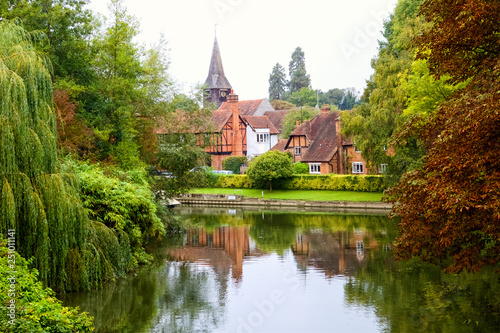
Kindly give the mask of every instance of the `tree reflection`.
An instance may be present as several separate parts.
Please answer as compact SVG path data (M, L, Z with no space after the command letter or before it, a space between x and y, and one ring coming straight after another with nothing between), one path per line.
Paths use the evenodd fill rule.
M158 310L159 315L154 319L154 324L150 332L207 332L219 325L223 314L223 304L216 302L217 296L212 294L217 292L216 286L214 288L212 279L208 271L200 271L199 266L195 266L185 263L174 263L166 263L164 274L165 280L160 282L164 285L164 290L161 297L158 301Z
M492 269L487 269L477 274L462 273L458 275L444 274L436 267L416 261L396 262L392 261L392 253L388 251L379 251L377 255L368 259L365 269L360 270L349 282L345 287L345 294L346 300L349 304L373 307L382 324L387 327L386 331L395 333L420 332L441 332L446 333L475 332L496 332L500 326L500 286L498 274Z

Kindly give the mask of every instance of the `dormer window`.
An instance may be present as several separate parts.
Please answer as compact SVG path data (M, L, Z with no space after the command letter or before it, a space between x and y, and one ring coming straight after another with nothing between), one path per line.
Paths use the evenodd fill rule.
M270 134L268 133L258 133L257 136L257 142L260 143L265 143L270 141Z

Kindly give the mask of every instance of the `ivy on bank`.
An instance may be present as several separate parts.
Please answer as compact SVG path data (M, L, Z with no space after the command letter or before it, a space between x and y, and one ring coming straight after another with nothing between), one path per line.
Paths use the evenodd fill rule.
M323 190L346 191L371 192L383 192L387 187L384 176L370 175L343 175L331 174L329 175L294 175L289 178L278 180L273 185L274 189L291 190ZM255 185L247 175L220 175L214 183L212 187L217 188L256 188Z

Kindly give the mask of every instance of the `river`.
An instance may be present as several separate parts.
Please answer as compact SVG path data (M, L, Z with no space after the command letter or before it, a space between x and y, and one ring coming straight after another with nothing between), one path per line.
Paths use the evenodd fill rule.
M96 333L180 332L256 333L301 332L313 333L334 332L451 332L498 332L500 327L500 291L499 274L487 269L478 274L445 275L437 268L414 261L396 263L393 259L393 245L397 232L397 222L382 215L370 215L300 212L258 211L216 208L176 208L174 212L194 226L188 233L169 237L152 244L149 249L155 256L155 264L150 268L94 291L67 294L63 299L65 305L78 306L95 317Z

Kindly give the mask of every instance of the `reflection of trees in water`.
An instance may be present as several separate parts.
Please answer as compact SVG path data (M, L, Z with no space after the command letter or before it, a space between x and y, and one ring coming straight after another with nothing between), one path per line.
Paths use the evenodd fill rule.
M283 255L284 250L290 249L291 245L294 244L296 235L296 228L294 223L287 218L290 215L284 215L274 219L274 214L255 214L251 215L246 215L245 218L250 225L250 229L249 234L255 242L256 246L265 252L275 251L279 255Z
M367 259L367 268L358 272L355 276L345 287L345 296L348 304L374 307L377 315L389 332L397 333L416 332L432 332L451 333L472 332L476 333L485 332L497 332L500 325L500 287L499 276L493 269L485 270L477 274L470 274L450 275L442 273L439 269L430 265L414 262L393 262L392 257L392 252L380 252L377 256Z
M136 278L128 278L117 283L106 284L103 289L87 293L74 293L66 295L64 301L65 305L79 306L83 310L88 312L95 317L95 333L179 332L200 332L208 331L217 325L218 319L222 317L223 304L218 304L217 300L218 286L212 280L207 272L198 271L188 264L167 263L162 267L157 267L151 271L139 273Z
M205 271L199 271L196 267L189 264L167 263L164 270L164 280L158 282L164 284L162 294L158 301L157 310L159 314L154 320L154 325L150 332L208 332L219 324L223 314L223 304L217 304L217 291L218 289L209 273Z
M102 289L89 292L73 293L65 295L63 299L65 305L79 306L83 311L87 311L95 318L94 323L96 333L118 333L147 332L151 322L156 314L156 300L159 286L155 280L156 276L152 275L148 277L127 278L114 283L105 284Z

